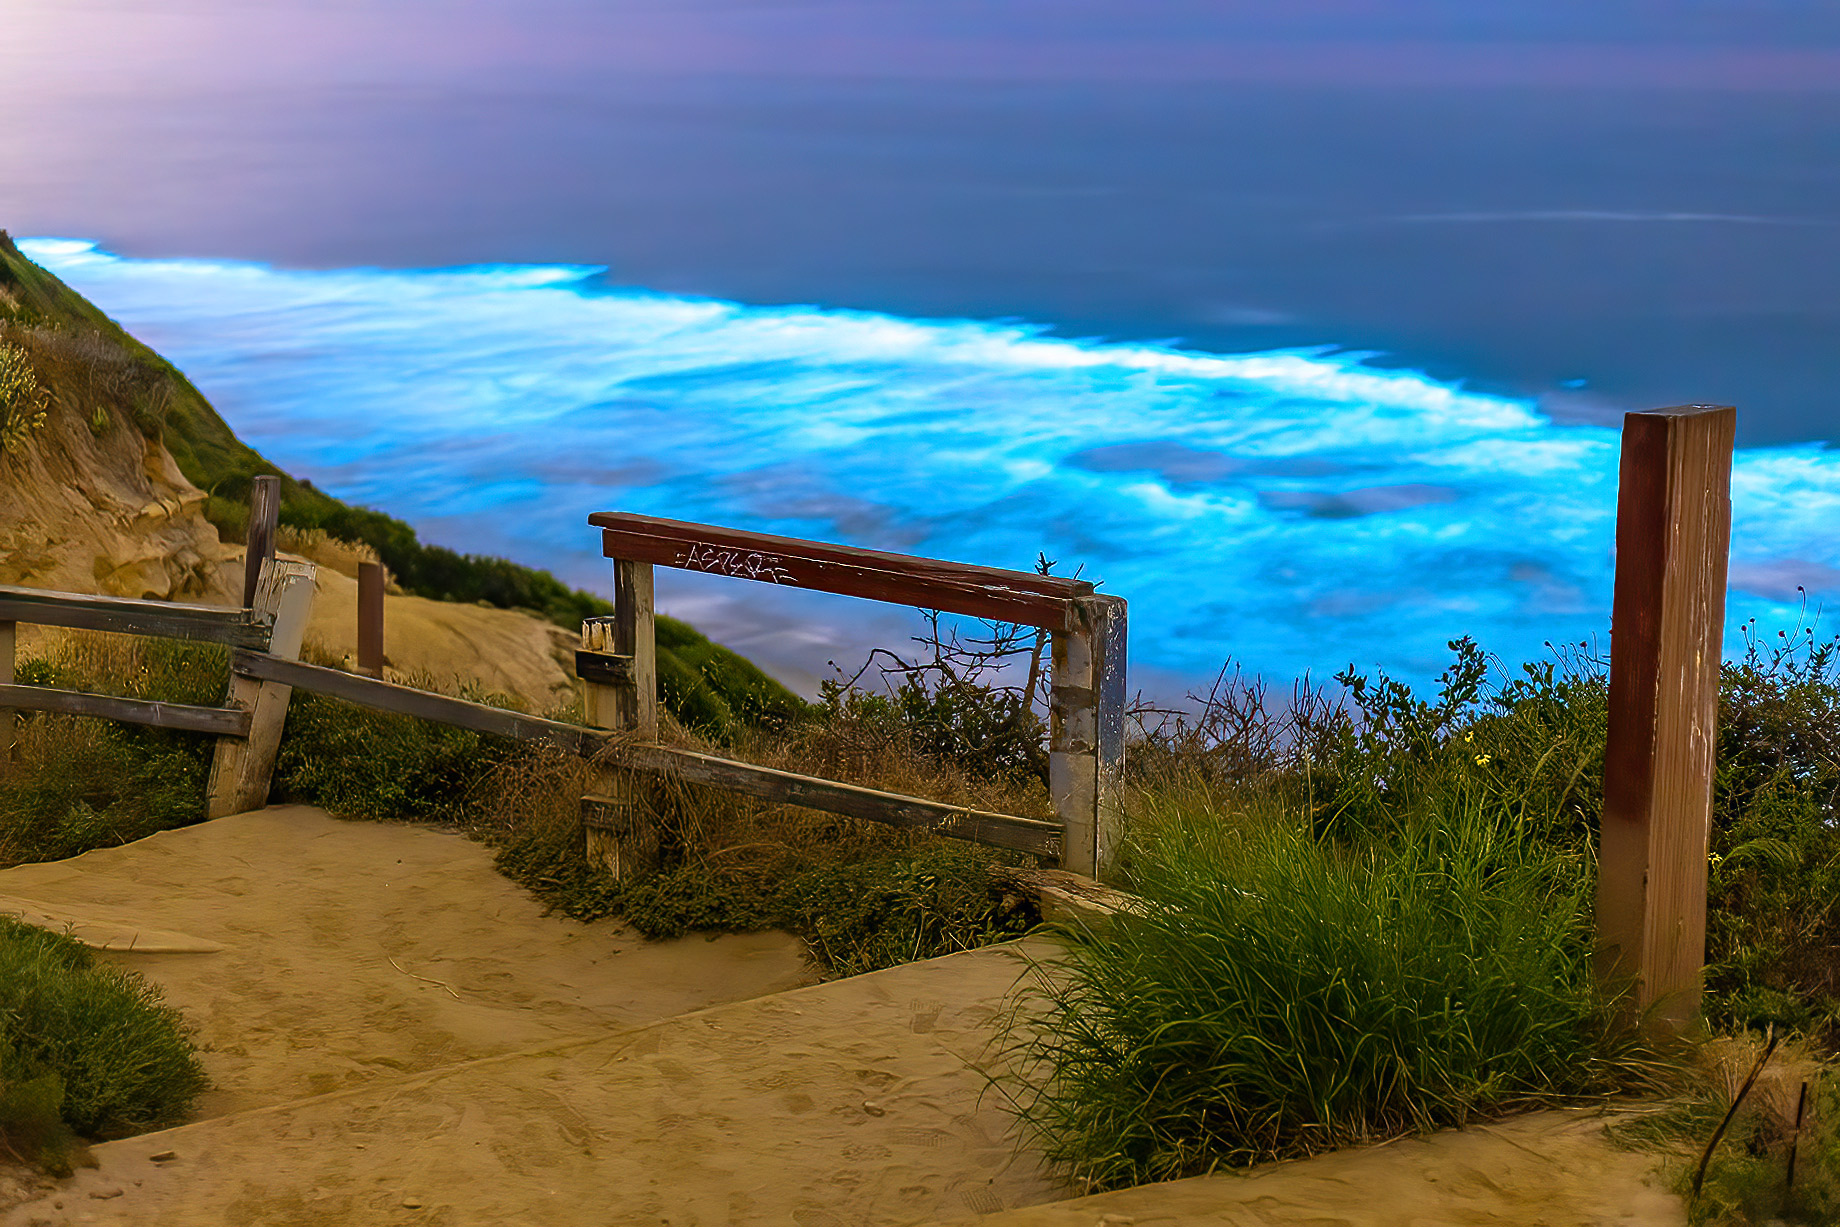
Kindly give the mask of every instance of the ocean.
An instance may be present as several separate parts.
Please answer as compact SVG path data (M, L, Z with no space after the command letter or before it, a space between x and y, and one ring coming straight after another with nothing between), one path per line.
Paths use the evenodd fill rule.
M767 306L619 288L594 266L493 265L437 270L302 270L225 260L122 258L85 241L39 238L21 247L183 368L254 447L331 492L409 519L430 539L540 565L592 590L609 583L588 513L616 509L1026 569L1042 555L1130 601L1133 678L1154 697L1172 699L1204 683L1229 659L1274 681L1377 666L1420 683L1440 670L1449 638L1469 634L1512 669L1556 643L1600 641L1608 628L1619 432L1612 426L1554 420L1531 399L1476 391L1344 351L1301 348L1221 355L1174 345L1071 340L1019 321L922 319L814 306ZM1815 442L1741 449L1735 467L1730 647L1752 619L1766 632L1790 626L1840 585L1840 452ZM879 643L903 646L912 623L852 600L665 573L660 608L685 616L803 687Z

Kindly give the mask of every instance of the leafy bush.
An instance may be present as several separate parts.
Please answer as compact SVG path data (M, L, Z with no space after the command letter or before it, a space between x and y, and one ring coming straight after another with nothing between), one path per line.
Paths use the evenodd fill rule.
M1465 1122L1471 1116L1623 1089L1644 1079L1647 1067L1594 992L1590 963L1591 876L1578 856L1558 854L1483 796L1455 809L1401 818L1391 838L1344 842L1273 814L1229 816L1178 805L1142 817L1130 884L1145 902L1141 914L1119 914L1107 933L1076 941L1042 970L1040 998L1016 1019L1021 1112L1043 1139L1048 1157L1092 1189L1166 1179Z
M78 942L0 917L0 1138L16 1149L27 1147L52 1168L68 1161L67 1143L48 1119L51 1110L67 1128L87 1138L113 1138L179 1123L207 1084L179 1014L162 1004L158 990L140 976L99 962Z

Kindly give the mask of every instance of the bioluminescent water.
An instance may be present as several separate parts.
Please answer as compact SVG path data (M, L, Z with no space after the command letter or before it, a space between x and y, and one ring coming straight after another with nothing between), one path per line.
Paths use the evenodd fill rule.
M1610 616L1618 432L1610 426L1556 423L1528 401L1483 393L1328 348L1217 355L1173 346L1069 340L1022 321L912 319L799 305L756 306L612 287L597 267L501 265L420 271L297 271L240 261L120 258L82 240L31 239L20 246L185 370L243 437L277 463L343 498L406 518L430 541L538 564L590 589L608 586L589 512L620 509L1027 570L1042 555L1130 600L1133 675L1165 697L1205 682L1229 659L1274 681L1375 665L1422 682L1443 667L1448 639L1470 634L1511 668L1557 642L1603 639ZM1768 636L1840 592L1840 452L1810 444L1741 450L1736 463L1728 650L1751 619ZM864 603L661 572L661 603L803 684L912 625Z

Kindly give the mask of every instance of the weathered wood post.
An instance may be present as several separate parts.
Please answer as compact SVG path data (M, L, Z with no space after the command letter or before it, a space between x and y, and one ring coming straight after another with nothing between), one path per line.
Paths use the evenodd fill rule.
M0 685L12 685L15 679L16 623L11 621L0 621ZM16 711L11 708L0 708L0 770L12 762L16 733Z
M1063 825L1061 868L1097 878L1112 868L1122 831L1122 811L1118 785L1123 766L1126 694L1127 608L1124 599L1103 595L1075 598L1071 603L1070 626L1052 634L1049 783L1051 798Z
M1704 953L1708 855L1730 526L1730 478L1736 415L1731 407L1685 406L1626 415L1620 467L1608 722L1597 909L1599 975L1609 984L1635 983L1631 1007L1665 1026L1683 1027L1699 1014Z
M243 604L246 609L253 606L263 563L274 556L280 497L279 478L271 474L254 477L252 484L249 516L246 531L246 550Z
M615 559L615 615L584 621L576 672L583 682L585 722L590 726L620 731L639 743L656 743L658 735L656 656L652 564ZM649 789L632 772L594 764L589 793L582 798L581 813L587 857L619 880L652 868L658 856L658 836L649 803Z
M384 610L384 573L380 562L360 562L358 570L357 670L361 673L380 680L383 676L384 652L383 620Z
M218 818L265 805L292 687L277 682L265 682L232 673L226 705L251 711L248 737L222 736L217 743L207 790L207 818ZM298 659L315 591L315 569L312 563L270 559L264 565L252 608L272 626L266 653L283 660Z

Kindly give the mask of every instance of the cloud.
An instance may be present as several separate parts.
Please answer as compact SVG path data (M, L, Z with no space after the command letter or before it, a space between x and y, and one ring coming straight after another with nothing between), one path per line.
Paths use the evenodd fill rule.
M1732 563L1729 569L1729 587L1768 599L1786 603L1799 601L1804 593L1840 592L1840 570L1827 565L1796 558L1775 559Z

